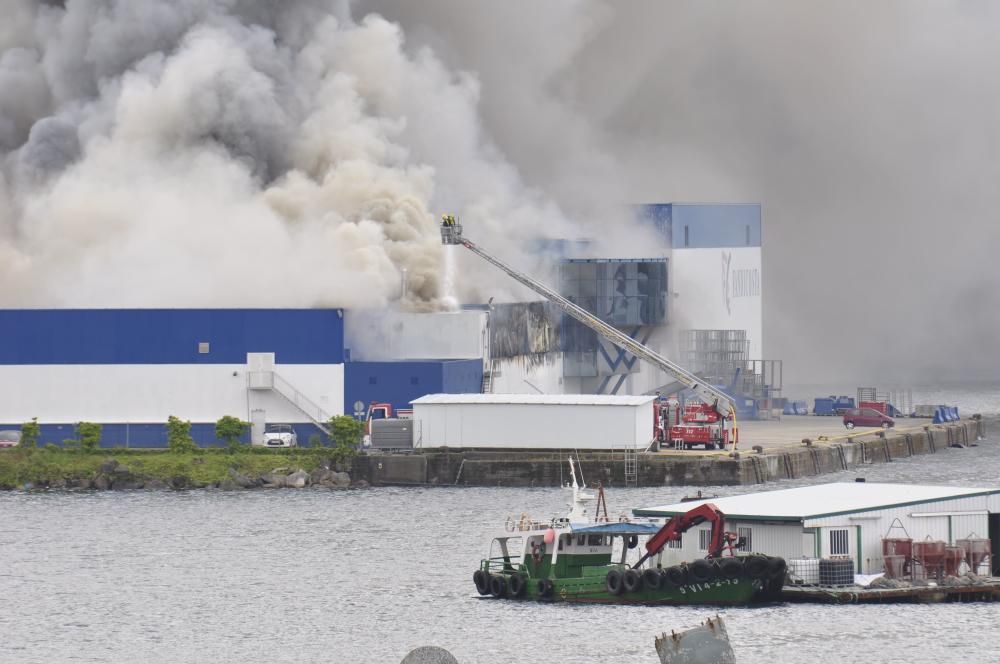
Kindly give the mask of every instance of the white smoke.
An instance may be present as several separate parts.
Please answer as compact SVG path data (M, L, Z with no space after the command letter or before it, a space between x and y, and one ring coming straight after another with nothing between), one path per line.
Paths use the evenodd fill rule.
M7 0L0 32L0 306L380 306L400 297L405 269L409 309L441 308L442 250L435 221L440 212L462 213L469 232L502 255L517 257L532 236L572 236L578 232L554 202L528 186L484 133L479 119L480 87L474 75L445 67L429 47L407 54L400 27L374 14L355 22L346 6L334 0L291 0L278 4L263 0L69 0L65 3ZM509 294L489 267L463 270L459 298Z

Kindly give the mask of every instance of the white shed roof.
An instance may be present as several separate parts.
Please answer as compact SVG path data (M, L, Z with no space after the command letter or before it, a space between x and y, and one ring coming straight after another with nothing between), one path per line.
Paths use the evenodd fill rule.
M412 404L516 404L543 405L597 405L620 406L639 406L650 403L654 400L656 396L632 396L573 394L475 394L431 394L420 397L410 402Z
M765 520L803 521L807 519L870 511L971 496L1000 494L1000 489L858 482L824 484L795 488L635 509L634 514L642 516L670 516L683 513L702 503L712 502L728 517Z

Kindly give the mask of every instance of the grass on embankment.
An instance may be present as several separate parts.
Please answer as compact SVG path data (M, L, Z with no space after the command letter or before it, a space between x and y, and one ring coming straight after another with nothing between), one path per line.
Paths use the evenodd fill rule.
M303 449L256 449L246 448L232 452L226 449L200 449L194 452L182 453L160 450L101 449L93 452L45 448L33 449L12 448L0 451L0 489L18 489L29 483L36 486L62 485L66 482L95 479L101 472L101 465L112 458L134 476L171 484L178 478L184 478L184 485L192 487L205 487L228 480L230 467L248 477L255 478L280 468L310 472L330 460L333 450L329 448Z

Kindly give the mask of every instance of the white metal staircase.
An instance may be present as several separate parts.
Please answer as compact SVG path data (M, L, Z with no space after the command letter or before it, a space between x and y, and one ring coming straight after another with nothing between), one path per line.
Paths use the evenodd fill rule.
M252 390L270 390L280 395L309 418L312 423L329 436L329 422L331 415L327 413L320 407L278 374L273 371L254 371L248 372L248 388Z

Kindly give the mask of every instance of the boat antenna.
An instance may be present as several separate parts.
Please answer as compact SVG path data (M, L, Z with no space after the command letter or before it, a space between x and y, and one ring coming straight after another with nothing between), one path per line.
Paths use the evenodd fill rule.
M578 449L574 449L577 459L577 464L579 465L579 469L581 484L584 487L586 487L586 483L583 475L582 466L582 462L580 461L580 457Z

